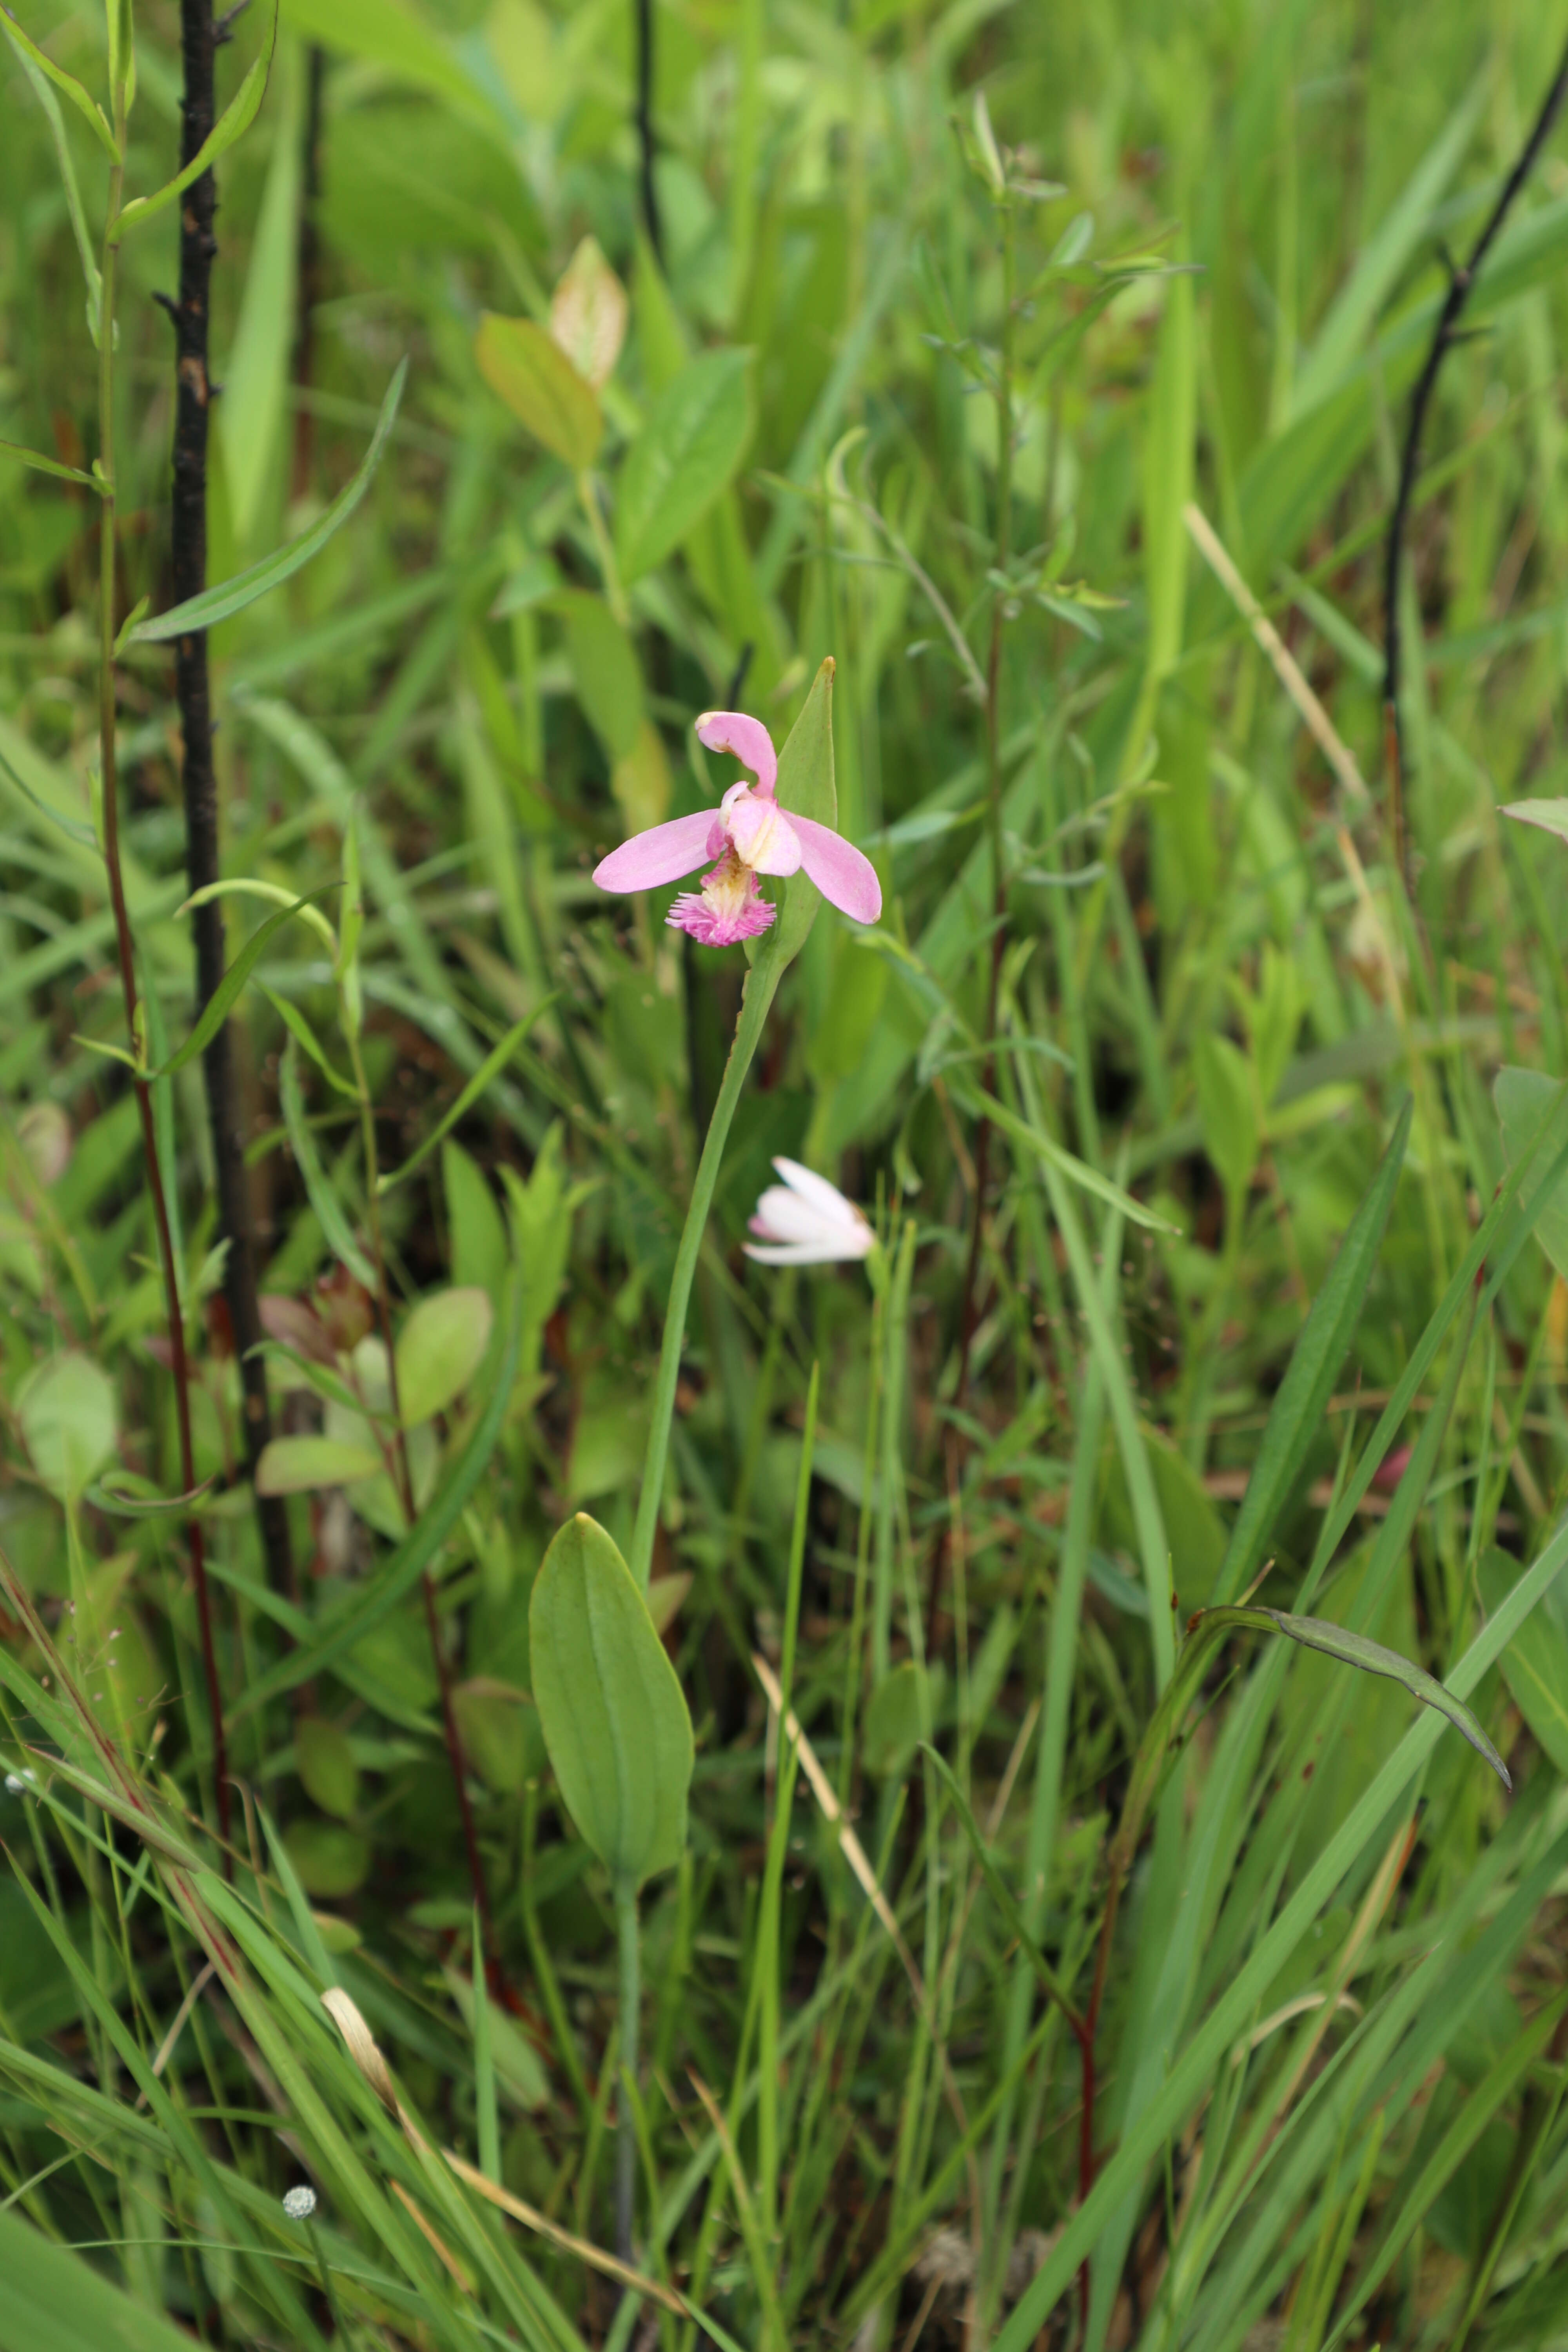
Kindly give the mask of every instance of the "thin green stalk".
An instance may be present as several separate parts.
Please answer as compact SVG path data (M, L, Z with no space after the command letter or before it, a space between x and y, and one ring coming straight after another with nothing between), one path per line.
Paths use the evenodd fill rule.
M616 618L624 626L628 625L629 615L612 544L606 530L592 475L585 469L576 476L576 487L599 562L606 599Z
M884 1369L882 1377L881 1473L877 1501L877 1539L873 1594L872 1650L873 1688L879 1685L889 1671L894 1550L894 1495L900 1470L900 1453L902 1432L903 1374L907 1353L907 1325L916 1226L913 1219L907 1220L892 1275L885 1328Z
M1098 1365L1088 1364L1047 1645L1046 1685L1019 1909L1029 1934L1037 1937L1043 1921L1058 1820L1083 1592L1086 1580L1104 1424L1103 1387ZM1026 1954L1016 1957L1008 1998L1002 2068L1009 2075L1027 2032L1036 1980ZM1016 2095L1005 2103L998 2119L987 2186L988 2242L995 2243L994 2219L999 2212L1014 2121ZM985 2316L993 2318L1005 2272L1007 2242L996 2243L998 2260L986 2283Z
M618 1955L618 2001L620 2070L627 2084L636 2084L638 2063L640 1989L640 1952L637 1888L624 1881L615 1890ZM618 2258L628 2263L633 2261L633 2233L638 2148L635 2111L632 2099L623 2095L618 2104L616 2195L616 2241Z
M886 1290L886 1263L879 1249L868 1263L877 1265L868 1349L867 1420L862 1467L862 1495L858 1528L849 1635L847 1650L837 1796L841 1807L848 1806L852 1781L858 1703L864 1668L863 1651L871 1534L875 1517L874 1499L883 1369L881 1339Z
M984 1085L988 1093L994 1086L994 1053L1002 970L1006 942L1006 881L1005 857L1000 709L1003 642L1007 592L1004 583L1010 557L1014 422L1011 392L1015 343L1015 213L1012 199L1005 192L1001 202L1003 301L999 365L996 393L997 474L994 569L999 580L993 595L985 698L987 820L993 866L993 920L986 1003ZM960 1406L965 1399L971 1348L978 1317L978 1286L989 1169L991 1120L982 1113L973 1147L975 1175L972 1229L960 1309L958 1375L954 1392Z
M627 1562L640 1591L648 1586L688 1308L706 1223L729 1130L784 968L770 936L747 977L740 1017L701 1154L678 1253L666 1318L637 1517Z

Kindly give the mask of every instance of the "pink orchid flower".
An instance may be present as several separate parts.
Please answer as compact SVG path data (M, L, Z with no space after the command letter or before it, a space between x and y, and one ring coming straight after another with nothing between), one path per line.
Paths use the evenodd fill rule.
M881 913L880 886L868 858L827 826L784 811L775 799L777 763L772 739L761 720L738 712L708 712L696 721L697 737L709 750L732 752L755 776L756 783L738 782L726 791L718 813L702 812L659 824L632 837L597 865L592 878L600 888L616 893L639 892L684 877L709 860L716 861L695 890L678 895L666 920L706 945L723 946L762 933L773 924L777 909L760 896L760 876L784 877L803 869L825 898L857 922L874 923Z
M745 1254L757 1262L773 1265L820 1265L865 1259L877 1245L875 1233L863 1213L831 1181L792 1159L776 1155L772 1163L784 1182L763 1190L749 1224L757 1240L744 1244Z

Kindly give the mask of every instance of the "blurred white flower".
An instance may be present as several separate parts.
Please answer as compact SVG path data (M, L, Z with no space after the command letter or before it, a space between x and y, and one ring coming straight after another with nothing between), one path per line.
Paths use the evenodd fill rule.
M746 1254L758 1262L777 1265L811 1265L865 1259L877 1244L873 1229L862 1212L830 1181L791 1159L778 1155L772 1163L784 1181L763 1192L749 1226L758 1241L745 1244Z
M316 2191L308 2185L300 2185L289 2189L283 2197L282 2202L284 2213L291 2221L308 2221L315 2212L317 2202Z

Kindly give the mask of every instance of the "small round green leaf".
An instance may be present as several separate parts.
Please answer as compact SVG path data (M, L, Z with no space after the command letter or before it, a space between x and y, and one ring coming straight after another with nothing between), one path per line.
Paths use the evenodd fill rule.
M620 1884L633 1886L678 1862L687 1839L687 1800L693 1762L693 1737L685 1698L645 1602L613 1540L592 1518L578 1513L557 1532L534 1583L530 1616L533 1687L547 1748L563 1799L579 1832Z
M396 1342L395 1356L398 1399L405 1427L416 1427L447 1408L467 1388L486 1354L494 1314L488 1292L476 1286L444 1290L420 1300L411 1312Z
M308 1716L300 1718L295 1732L295 1766L306 1792L321 1811L340 1819L350 1819L355 1811L359 1791L359 1775L348 1734L339 1725L321 1717Z
M332 1899L352 1894L363 1884L369 1872L372 1850L368 1839L334 1822L308 1820L290 1825L283 1841L305 1893L318 1898Z
M73 1350L64 1350L48 1360L29 1379L16 1407L22 1432L36 1470L45 1485L62 1499L76 1499L115 1451L117 1428L114 1390L108 1377L89 1358Z
M258 1464L255 1483L258 1495L278 1496L343 1485L373 1475L384 1468L380 1454L366 1445L344 1443L329 1436L300 1436L275 1439L266 1446Z

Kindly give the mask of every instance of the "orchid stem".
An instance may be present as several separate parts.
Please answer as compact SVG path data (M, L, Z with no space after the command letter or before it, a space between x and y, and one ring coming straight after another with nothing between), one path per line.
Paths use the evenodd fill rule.
M576 476L576 486L600 566L605 598L616 619L624 627L628 625L629 615L612 544L607 532L592 474L585 468Z
M765 940L746 980L741 1013L700 1158L676 1261L666 1319L629 1566L640 1591L647 1591L689 1305L703 1235L730 1127L784 969L771 938Z
M616 2231L617 2256L625 2263L634 2260L635 2193L637 2156L634 2093L639 2060L640 1959L637 1897L636 1886L628 1882L617 1882L615 1892L618 1950L619 1985L620 2066L626 2079L617 2101L618 2116L616 2187Z

